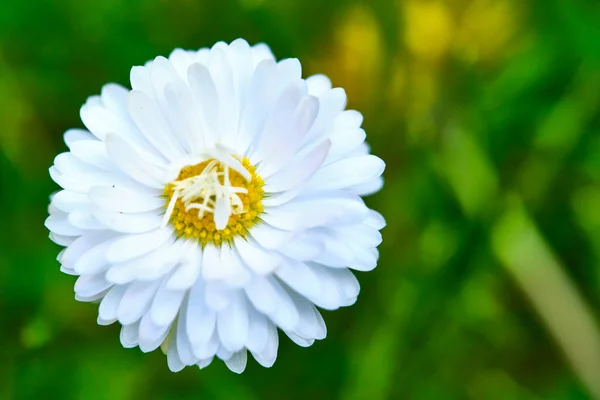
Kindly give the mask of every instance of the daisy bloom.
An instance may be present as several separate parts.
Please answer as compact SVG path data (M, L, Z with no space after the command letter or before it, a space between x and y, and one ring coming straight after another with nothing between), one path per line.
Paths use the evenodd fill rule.
M81 109L81 118L87 129L69 129L64 136L69 151L56 156L49 175L63 189L52 196L46 223L53 241L64 247L58 258L62 272L77 276L74 295L78 301L99 302L98 324L107 325L118 321L122 325L120 339L123 347L138 347L146 353L161 347L173 372L190 365L208 366L215 356L236 373L244 371L249 351L262 366L272 367L278 350L279 330L302 347L326 336L326 326L317 308L332 310L355 303L360 285L351 270L368 271L376 267L384 217L366 206L360 196L378 191L382 186L383 160L368 153L360 112L345 109L345 90L332 87L328 78L319 74L303 80L298 59L276 60L266 44L251 45L241 39L194 51L174 50L168 58L158 57L142 66L133 67L130 76L132 90L115 84L105 84L99 96L91 96Z

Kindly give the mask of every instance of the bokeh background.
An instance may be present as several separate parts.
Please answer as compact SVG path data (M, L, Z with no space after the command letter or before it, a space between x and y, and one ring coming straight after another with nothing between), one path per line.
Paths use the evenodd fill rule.
M550 399L600 399L600 2L593 0L409 0L403 1L295 0L107 0L91 2L75 0L3 0L0 15L0 399ZM358 273L363 289L355 307L324 313L329 337L305 350L282 338L276 366L265 370L251 360L244 375L234 375L219 361L203 371L190 367L177 374L169 372L163 354L121 348L117 326L96 326L97 306L74 301L73 277L61 274L55 258L60 248L49 241L43 225L49 194L58 188L46 173L55 155L66 150L61 134L70 127L82 127L78 108L107 81L128 85L129 68L178 47L194 49L237 38L269 43L278 58L299 57L306 76L323 72L349 93L349 107L362 111L373 152L387 161L385 190L366 200L387 217L379 267L370 274Z

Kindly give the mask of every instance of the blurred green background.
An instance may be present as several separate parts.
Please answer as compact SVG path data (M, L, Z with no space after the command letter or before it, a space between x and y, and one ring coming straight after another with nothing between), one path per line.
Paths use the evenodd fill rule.
M593 0L408 0L404 1L160 0L102 1L56 0L5 0L0 7L0 196L0 399L449 399L600 399L600 2ZM355 307L324 313L329 337L305 350L282 338L276 366L265 370L251 360L245 373L238 377L217 361L203 372L193 367L176 374L169 372L164 355L120 347L118 326L96 326L97 306L73 300L73 277L61 274L55 258L60 248L49 241L43 225L49 194L58 188L46 173L55 155L66 150L61 134L70 127L82 127L78 108L107 81L128 85L129 68L178 47L194 49L237 38L269 43L278 58L299 57L306 75L324 73L349 93L349 107L362 111L372 151L387 162L385 190L367 200L387 218L379 267L370 274L358 273L363 289Z

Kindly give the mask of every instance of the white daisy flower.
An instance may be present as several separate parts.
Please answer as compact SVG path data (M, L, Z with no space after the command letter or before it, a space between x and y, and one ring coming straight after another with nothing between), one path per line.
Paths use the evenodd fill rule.
M345 90L331 87L330 80L321 74L302 80L299 60L287 59L277 62L266 44L250 46L244 39L194 51L174 50L168 58L161 57L131 70L131 90L115 84L104 85L100 96L90 97L81 109L81 118L88 130L72 129L63 135L70 151L58 155L50 169L51 178L63 189L52 196L46 225L54 242L66 247L59 256L62 271L79 277L75 285L76 300L99 303L99 325L120 322L123 347L139 347L145 353L163 347L171 370L176 372L188 365L208 366L216 355L238 374L245 369L248 350L261 365L269 368L276 359L279 329L300 346L309 346L326 335L325 323L316 307L331 310L355 303L360 285L350 269L368 271L376 267L384 219L366 206L360 196L379 191L384 162L368 152L360 113L346 109Z

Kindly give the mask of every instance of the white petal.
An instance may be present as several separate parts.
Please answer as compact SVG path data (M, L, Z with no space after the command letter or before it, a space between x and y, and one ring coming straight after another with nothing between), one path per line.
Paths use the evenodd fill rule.
M134 191L122 187L116 186L96 186L92 187L88 195L91 201L98 206L106 210L124 213L133 213L151 211L165 206L165 201L164 197L154 196Z
M202 255L202 274L203 278L207 281L213 281L224 278L224 271L221 265L220 259L221 255L220 251L214 244L210 243L204 247Z
M169 325L161 326L154 324L150 316L150 312L147 312L142 318L140 322L139 339L139 347L144 352L148 352L156 350L165 340L170 330L171 326Z
M68 129L64 134L64 140L65 144L69 147L77 141L82 140L96 140L98 139L88 131L83 129Z
M385 168L385 163L379 158L373 155L364 155L366 156L348 157L322 167L314 175L306 187L315 190L330 190L341 189L371 181L379 177Z
M374 180L356 185L351 186L346 189L361 196L367 196L376 193L381 190L384 184L384 180L383 177L379 177Z
M111 111L104 107L99 96L91 96L82 107L80 111L80 115L81 119L90 132L100 140L104 140L107 134L111 133L128 137L133 136L132 132L135 128L128 123L117 116Z
M106 108L124 120L128 120L129 116L127 112L127 94L130 93L128 89L120 85L114 83L110 83L102 86L101 97L101 101Z
M259 312L270 315L276 311L278 304L277 302L278 298L278 294L275 288L276 282L270 277L262 278L264 277L254 277L246 286L244 289L246 294L253 305Z
M172 236L172 230L168 228L159 228L146 233L131 235L126 235L116 240L107 250L105 258L112 263L119 263L136 258L155 250L168 241Z
M279 251L286 256L295 260L311 260L318 256L324 249L323 243L319 242L318 238L311 234L310 230L305 233L297 236L291 241L282 246Z
M225 50L217 44L211 50L211 54L208 67L213 81L215 85L218 102L218 122L217 129L219 141L224 144L235 143L235 134L238 127L239 111L239 101L237 100L233 85L233 77L230 63L228 62Z
M256 68L258 64L262 61L266 59L274 60L274 56L268 45L264 43L255 44L251 49L254 66Z
M234 352L242 349L247 339L249 326L248 307L246 298L241 293L237 293L227 307L217 314L217 330L221 343L229 350Z
M279 84L282 89L286 87L290 83L297 79L300 79L302 74L302 68L300 63L298 59L294 58L290 58L288 59L284 59L278 62L277 65L278 69L277 76L280 80Z
M291 159L293 155L299 147L303 139L312 125L318 112L319 102L314 96L307 96L301 100L292 115L280 114L286 118L281 125L277 127L275 146L276 151L272 152L264 161L260 167L259 173L264 179L268 179L272 174L276 172ZM286 135L282 135L281 132L286 132Z
M305 339L312 340L320 340L325 338L327 331L325 323L319 312L312 303L303 297L293 293L291 295L300 316L300 322L297 329L293 333ZM312 341L310 344L307 345L312 345Z
M270 329L268 324L271 324L263 313L257 311L251 306L248 307L249 322L246 346L252 353L259 353L265 350L268 344Z
M133 66L130 72L130 81L132 89L143 92L148 95L153 95L154 90L153 89L149 69L143 66Z
M144 185L124 174L105 171L88 165L87 167L78 166L77 169L70 170L65 173L59 171L55 166L50 168L50 174L53 180L64 189L77 192L84 193L89 192L90 188L96 185L106 185L104 186L120 185L144 192L148 192L154 190ZM83 162L82 165L87 165Z
M361 247L377 247L382 241L382 235L378 230L364 223L360 225L337 225L330 227L336 234L341 236Z
M49 234L49 238L55 243L61 246L70 246L77 238L77 236L68 236L58 235L51 232Z
M334 121L334 129L354 129L359 128L362 124L364 118L361 113L355 110L345 110L338 114Z
M204 122L202 128L203 143L208 148L213 147L216 141L216 132L218 120L218 98L216 88L209 71L206 66L197 63L190 66L188 70L188 80L190 89L197 104L200 105L198 112L202 114Z
M225 360L225 363L230 370L235 373L240 374L245 370L247 362L247 352L244 348L243 350L237 352L232 355L229 359Z
M223 245L221 248L221 267L225 272L225 282L236 287L242 287L250 280L250 273L241 259L238 251L228 246Z
M86 298L93 297L105 291L111 287L112 283L108 282L104 277L103 274L91 274L89 275L83 275L78 278L75 284L75 292L78 296L82 298Z
M120 334L120 340L123 347L128 348L132 348L138 346L139 342L139 322L131 324L122 326Z
M75 262L73 268L78 274L91 274L101 272L107 268L108 264L104 256L107 249L111 246L115 239L110 239L99 243L95 246L91 248L81 255Z
M248 126L242 125L242 132L248 128L253 139L251 149L255 150L262 146L262 136L257 132L261 132L266 121L266 117L270 115L277 103L276 101L285 89L293 82L301 79L301 67L298 59L288 59L280 61L273 69L271 60L264 61L257 68L256 73L261 72L259 76L255 74L250 89L251 94L248 98L250 107L247 107L246 120L250 114L255 114L257 118L251 117L247 120L252 123ZM256 161L251 158L251 161Z
M319 236L325 248L325 250L318 256L314 260L322 264L335 268L344 268L357 260L353 250L353 243L350 243L338 235L326 230L320 230Z
M323 163L330 147L330 141L326 140L305 156L301 158L296 158L268 179L264 187L265 191L271 193L282 192L296 187L308 181L319 169Z
M204 283L199 281L191 288L189 295L187 312L186 329L187 334L193 349L203 344L208 343L212 336L216 325L216 316L215 312L207 307L204 298ZM195 350L194 352L199 358L206 358L201 356Z
M217 334L215 329L209 338L207 342L201 342L197 344L193 347L193 351L196 356L202 359L210 358L215 356L219 348L220 342Z
M375 248L367 248L361 247L353 249L355 256L355 260L347 266L350 268L361 271L371 271L376 267L379 256L378 250Z
M97 321L98 325L105 326L111 325L112 324L116 322L117 321L116 317L115 319L107 320L102 319L99 315L97 318Z
M62 264L59 270L63 273L74 276L79 276L74 270L70 269L67 267L63 265Z
M162 56L159 56L146 66L150 75L150 79L153 90L154 96L147 96L156 100L155 104L159 106L162 111L166 110L165 104L164 91L165 87L169 84L177 81L181 81L173 65L169 60Z
M112 160L119 166L122 171L132 178L141 183L152 188L163 189L166 183L164 172L145 160L143 156L136 151L132 146L123 139L118 136L112 134L108 134L106 140L106 145L107 151Z
M318 276L321 282L322 290L320 296L309 299L316 305L321 308L329 310L333 310L343 306L347 306L354 303L359 290L358 281L347 268L341 269L331 269L318 264L308 265L314 273Z
M70 152L64 152L57 155L54 159L54 165L61 173L65 174L82 172L89 173L105 173L107 172L82 160Z
M235 39L230 45L227 52L228 59L231 66L237 100L241 106L243 105L249 93L248 91L255 67L249 61L252 57L252 50L247 42L243 39ZM236 131L235 140L233 143L237 143L237 133Z
M187 306L187 299L184 299L184 301L182 304L181 311L178 317L177 331L173 338L176 341L178 353L181 360L185 365L191 365L195 364L200 360L194 355L187 331L187 317L188 313Z
M219 359L223 360L227 360L233 356L233 352L227 349L223 346L221 345L218 350L216 354Z
M187 260L181 262L183 263L177 267L172 275L167 282L167 288L174 290L183 290L188 289L193 286L196 282L200 273L202 265L202 258L199 249L186 249L185 251L190 253ZM197 246L194 242L192 245Z
M171 372L178 372L185 368L185 364L179 356L179 343L176 338L176 332L177 328L175 327L167 339L161 346L162 351L167 355L167 365Z
M208 48L200 48L199 50L191 52L191 56L193 60L193 62L199 63L202 65L207 65L209 61L210 55L210 49Z
M358 128L354 129L334 130L329 138L332 144L331 148L326 160L325 164L328 164L341 158L349 155L354 150L363 143L366 137L366 132L362 129Z
M310 347L313 343L314 345L314 339L307 339L300 336L293 332L285 331L286 335L296 344L302 347Z
M254 152L250 158L253 164L258 164L280 148L287 140L296 141L299 146L300 140L294 137L295 132L293 132L294 113L302 99L307 95L308 89L304 80L299 79L286 88L281 95L276 101L273 109L270 113L260 137ZM285 135L281 134L285 131Z
M252 354L258 363L264 367L269 368L273 365L276 359L279 341L277 329L272 323L268 323L268 336L267 343L263 351L257 352L252 352Z
M265 275L271 273L282 261L280 256L275 252L266 250L259 245L253 239L249 237L245 239L244 238L236 237L234 241L235 247L241 259L249 268L258 274Z
M252 238L265 249L274 250L278 249L282 246L291 241L294 237L294 233L281 230L265 223L261 223L252 227L250 231Z
M227 285L219 282L211 282L206 284L205 291L205 300L208 307L216 311L220 311L226 308L231 302L234 289Z
M83 208L89 206L89 201L86 194L73 192L68 190L61 190L52 196L51 203L52 205L60 210L68 213L77 209Z
M200 369L204 369L205 368L211 364L213 360L213 357L211 357L209 358L203 359L198 362L198 364L197 364Z
M160 284L159 280L158 282L132 282L128 287L118 307L117 316L120 323L124 325L132 324L138 321L149 309L153 298Z
M79 236L83 234L83 230L72 225L65 217L55 214L49 216L45 221L44 225L52 232L60 235L67 236Z
M262 203L265 209L271 207L279 206L293 199L303 192L303 186L301 185L289 190L284 192L276 193L270 193L269 197L263 198Z
M99 307L99 318L106 321L117 320L117 313L119 305L128 285L115 285L110 289L104 297Z
M365 223L374 228L378 230L382 229L386 226L386 222L382 215L376 211L373 210L369 210L369 215L367 219L366 218Z
M175 48L171 53L168 58L177 72L181 79L187 79L187 68L191 65L192 61L192 52L184 50L180 48Z
M72 143L70 147L71 153L80 160L98 168L110 171L117 171L116 165L114 163L109 157L104 142L93 140L79 140Z
M171 324L176 317L186 292L183 290L172 290L168 289L165 282L163 282L154 297L150 311L150 315L153 323L159 326Z
M319 140L324 137L323 132L327 132L328 128L332 127L335 119L345 108L347 99L345 91L341 88L335 88L328 91L319 97L319 113L310 131L306 136L306 141Z
M74 226L83 230L101 230L106 229L105 225L96 219L93 215L90 208L86 207L81 209L75 210L70 213L67 218L70 223Z
M175 82L167 85L165 89L165 97L167 105L167 110L170 116L171 124L181 143L183 148L190 154L198 153L204 149L203 130L204 122L201 111L195 102L190 90L183 82Z
M302 262L293 262L290 260L281 265L281 266L276 273L279 278L298 293L306 297L311 300L319 298L324 289L318 275L314 273L312 269Z
M307 78L306 80L308 84L309 93L314 96L320 96L327 92L327 91L331 90L332 86L330 79L326 76L321 74L316 74L318 75L313 75Z
M276 293L277 308L274 313L270 314L269 316L273 322L283 330L293 331L299 325L300 319L298 311L287 290L282 285L275 281L272 283Z
M171 240L145 254L140 257L120 263L111 265L106 274L108 280L115 283L127 283L133 280L151 281L160 278L169 272L174 266L180 262L181 252L180 244Z
M94 208L92 211L94 217L106 227L118 232L129 233L142 233L152 231L160 227L162 220L162 215L158 214L157 210L132 214L126 214L118 212L110 211L98 208Z
M179 355L178 346L179 345L178 341L173 338L171 338L168 345L167 356L167 362L169 369L173 372L177 372L181 371L185 367L185 363L181 359Z
M98 96L92 96L81 109L82 120L95 135L103 141L109 133L121 137L132 145L138 151L143 151L145 158L151 160L158 165L162 165L166 160L157 150L153 148L145 138L138 130L129 116L126 109L110 110L104 105ZM119 100L124 102L124 99Z
M59 259L61 263L72 269L75 263L85 252L106 240L114 236L114 234L109 232L90 232L76 239L64 252Z
M360 285L357 279L353 273L348 269L330 269L326 271L337 283L338 287L340 287L346 298L350 303L347 305L353 304L360 291Z
M267 223L281 229L288 230L295 230L327 225L332 223L345 221L360 220L364 218L368 210L361 198L355 195L345 192L340 191L328 193L304 196L277 207L270 207L261 218Z
M197 113L194 112L194 103L191 92L184 81L187 77L181 79L171 62L163 57L157 57L149 67L152 82L156 96L156 100L164 115L164 119L174 135L172 139L179 151L183 150L187 154L198 152L200 149L197 145L201 136L199 129L200 125ZM187 120L188 117L192 117L191 124Z
M143 92L132 90L128 96L128 107L131 117L141 132L153 146L163 154L170 160L175 160L179 156L183 154L183 151L175 137L157 104Z
M322 230L318 233L321 240L325 246L325 251L313 259L316 261L334 268L347 267L363 271L369 271L376 267L378 258L377 250L372 247L367 243L345 234L340 231L329 229L327 230ZM348 227L345 229L349 232L356 228ZM363 229L366 233L367 228Z
M248 90L249 94L243 107L237 144L236 149L241 153L247 155L249 149L263 128L271 107L274 95L274 90L275 83L273 77L276 73L277 67L275 61L271 59L267 59L260 62L257 66L252 77Z

